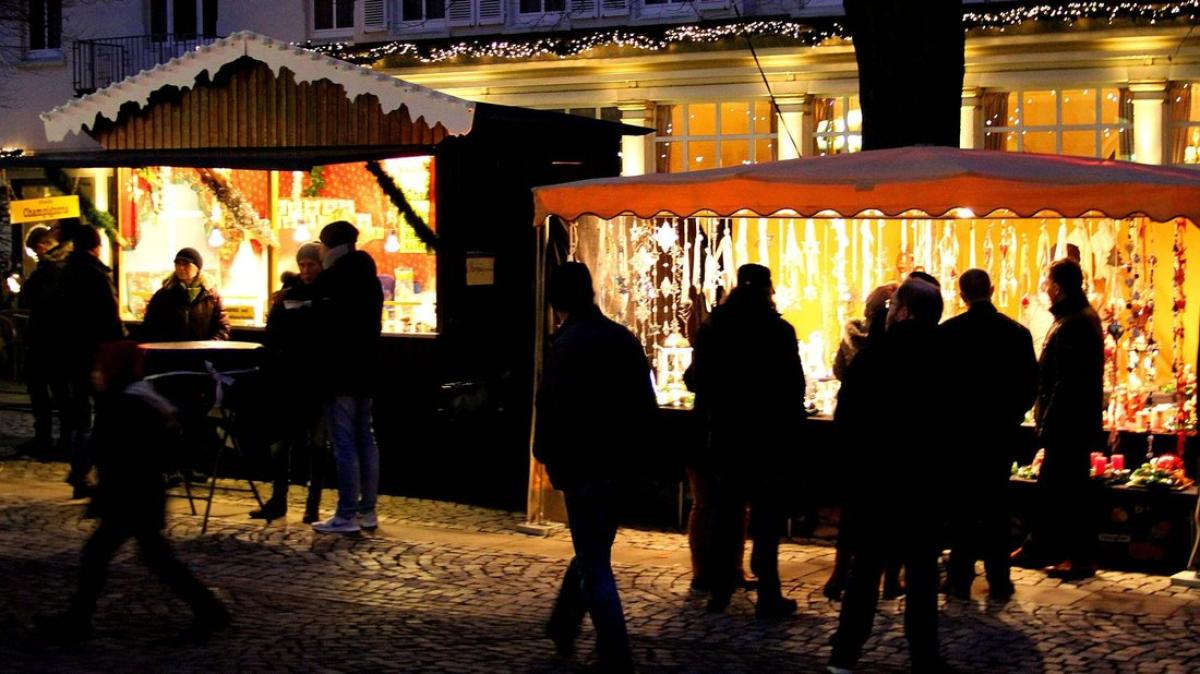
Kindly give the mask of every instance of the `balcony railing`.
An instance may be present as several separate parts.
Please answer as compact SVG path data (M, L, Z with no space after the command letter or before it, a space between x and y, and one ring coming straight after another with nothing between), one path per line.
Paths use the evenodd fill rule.
M182 55L191 50L219 39L215 36L161 34L104 38L74 41L73 48L74 89L77 95L88 94L144 70Z

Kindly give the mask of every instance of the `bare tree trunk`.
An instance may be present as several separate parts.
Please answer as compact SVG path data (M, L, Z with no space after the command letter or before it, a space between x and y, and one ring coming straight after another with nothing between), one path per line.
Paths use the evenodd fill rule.
M847 21L852 34L859 71L859 93L863 118L863 150L921 145L958 146L965 43L962 0L843 0Z

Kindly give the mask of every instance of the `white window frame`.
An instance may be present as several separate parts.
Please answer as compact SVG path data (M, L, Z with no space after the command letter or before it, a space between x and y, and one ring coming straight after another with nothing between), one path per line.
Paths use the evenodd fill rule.
M680 105L684 106L683 117L685 128L683 134L679 134L677 129L672 129L672 136L654 136L654 166L657 170L660 148L664 144L681 143L684 162L685 172L703 169L691 169L689 163L690 156L688 147L690 142L715 142L716 158L721 157L721 142L726 141L748 141L751 164L768 163L778 160L778 131L754 132L754 119L751 120L750 134L724 134L720 132L721 126L722 104L733 103L749 103L753 114L754 106L763 99L727 99L712 101L701 100L674 102L661 102L656 105L669 106ZM716 134L690 135L690 118L688 106L714 104L716 108L714 124ZM760 160L757 156L757 143L761 140L769 141L774 154L770 159ZM726 168L718 164L717 168Z
M862 143L861 118L861 98L856 94L841 94L837 95L815 95L813 99L840 99L842 106L842 130L818 131L816 119L813 120L812 141L810 146L814 156L831 156L835 154L849 154L861 151ZM819 139L825 139L829 146L834 146L840 137L844 146L851 149L838 153L827 151L822 151L819 146ZM851 117L854 110L858 110L859 120L859 130L855 132L851 130ZM850 100L858 98L858 106L852 109ZM831 125L836 126L837 118L830 118ZM852 142L852 138L857 138L857 142Z
M404 15L404 0L396 0L394 8L395 24L403 31L413 32L414 29L435 30L445 28L448 24L450 5L460 3L472 3L472 0L442 0L443 6L443 14L442 18L407 19ZM422 8L424 12L426 0L422 0ZM476 13L472 10L472 23Z
M996 93L1010 94L1016 93L1020 108L1017 112L1017 126L994 126L989 124L990 120L984 120L984 143L989 133L1017 133L1017 148L1014 152L1024 152L1024 136L1029 132L1055 132L1055 154L1063 156L1063 132L1095 131L1094 147L1097 149L1093 158L1100 158L1105 130L1114 130L1118 133L1133 134L1133 119L1124 122L1106 123L1102 122L1103 102L1103 89L1120 89L1119 85L1110 84L1104 85L1072 85L1066 88L1073 90L1095 91L1095 122L1091 124L1063 124L1063 86L1039 87L1025 87L1013 89L998 89ZM1049 90L1055 97L1055 125L1024 126L1024 99L1027 92L1044 92ZM1120 161L1130 161L1128 157ZM1118 94L1118 108L1120 103ZM1013 115L1011 109L1008 114Z
M702 13L706 10L712 10L716 11L729 9L731 2L741 2L741 0L666 0L666 2L655 4L647 4L646 0L637 0L639 15L645 17L676 17L684 15L692 16L696 18L702 18Z
M23 31L24 37L27 42L23 55L23 60L30 61L57 61L66 57L63 48L63 34L62 25L64 21L62 0L43 0L45 11L43 18L43 29L46 33L41 37L48 43L50 23L48 19L49 15L49 5L53 2L57 2L59 6L59 22L58 47L32 48L33 27L30 22L31 17L27 17Z
M316 29L316 0L308 0L308 5L311 30L311 36L321 38L353 37L355 29L353 14L351 26L345 27L334 26L328 29ZM335 24L338 16L338 4L346 2L354 3L354 0L330 0L333 4L333 20Z
M539 0L543 9L537 12L521 12L521 0L513 0L514 24L521 26L535 25L550 18L558 21L567 15L577 17L588 18L572 13L572 0L563 0L563 10L545 10L545 5L550 0Z

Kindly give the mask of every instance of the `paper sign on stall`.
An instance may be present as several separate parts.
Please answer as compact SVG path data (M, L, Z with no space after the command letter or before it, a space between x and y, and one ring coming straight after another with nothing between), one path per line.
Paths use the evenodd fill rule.
M468 256L466 259L466 286L488 286L494 284L494 273L495 259L491 256Z

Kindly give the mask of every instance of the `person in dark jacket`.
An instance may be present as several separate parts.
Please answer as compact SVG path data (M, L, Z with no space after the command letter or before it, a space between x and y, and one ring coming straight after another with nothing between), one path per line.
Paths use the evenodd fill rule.
M1083 286L1083 273L1078 263L1064 258L1052 263L1047 273L1047 288L1055 321L1046 337L1039 363L1040 377L1034 416L1038 437L1046 452L1038 480L1042 497L1039 518L1026 545L1013 554L1013 562L1025 566L1055 565L1047 571L1053 577L1075 581L1095 575L1096 524L1090 513L1090 453L1099 443L1102 433L1104 342L1099 317L1088 301Z
M864 319L853 319L847 323L833 366L833 373L840 381L844 378L850 364L858 354L880 341L883 337L890 299L898 286L894 283L888 283L875 288L865 302ZM823 594L831 600L840 601L850 569L852 556L847 545L852 536L854 513L849 504L843 504L838 530L833 569L823 589ZM885 570L883 595L886 600L903 595L899 565L896 560L890 560Z
M330 533L348 533L377 527L378 521L375 510L379 476L379 453L372 431L372 402L380 360L383 296L374 261L366 252L354 249L359 232L350 222L338 221L324 227L320 235L323 269L316 281L314 305L323 350L332 356L325 359L328 364L323 371L326 425L334 448L338 474L339 498L336 512L329 520L312 524L316 531Z
M857 516L848 545L853 557L830 661L830 672L852 671L872 630L878 600L880 580L887 562L898 555L906 568L905 630L914 671L938 671L945 668L939 652L937 621L939 540L944 502L939 471L944 461L942 414L944 386L937 327L944 305L938 288L924 281L911 277L899 286L891 301L885 333L877 347L864 350L851 362L840 390L836 423L856 455L852 466L858 477L849 498Z
M563 491L575 555L568 566L546 632L563 656L573 651L585 612L590 615L596 634L596 650L602 671L632 671L633 664L622 606L611 567L611 550L616 533L615 511L618 479L637 463L637 449L628 436L629 428L650 429L657 407L647 359L640 342L627 329L604 316L594 302L592 280L586 265L571 261L553 270L548 285L549 302L562 321L548 351L537 397L537 423L533 455L545 466L553 487Z
M206 286L200 273L203 268L203 258L194 248L182 248L174 259L175 271L152 297L147 306L141 332L141 339L148 342L225 340L229 338L230 324L218 292Z
M960 468L957 482L963 489L951 509L951 552L947 566L946 594L967 599L975 576L975 560L983 558L991 598L1001 600L1009 598L1014 590L1010 577L1009 515L1005 507L1007 486L1020 426L1037 393L1038 367L1029 330L996 310L991 300L994 289L990 278L984 270L969 269L959 277L960 294L968 311L941 324L940 330L950 377L947 383L951 392L950 434L960 445L954 452Z
M275 403L272 407L280 417L273 422L281 435L271 448L273 484L272 495L262 508L251 512L251 517L272 520L286 515L291 464L296 456L307 456L310 463L308 496L303 522L310 523L317 521L326 459L321 387L312 369L318 354L320 333L313 306L315 283L322 269L319 244L306 243L295 254L300 273L285 275L282 289L273 296L266 327L266 344L268 352L266 371L272 386Z
M89 490L88 477L92 464L88 449L88 436L91 425L91 374L96 354L103 343L124 339L125 330L119 316L115 289L110 275L112 271L99 259L101 243L100 233L92 226L78 226L72 230L72 250L50 298L52 323L48 331L55 336L51 341L68 388L67 428L63 432L69 439L71 465L67 480L73 487L75 499L86 496Z
M83 547L79 586L65 612L38 621L38 634L44 640L70 643L89 637L96 604L102 594L109 564L120 547L129 539L137 540L139 555L148 568L193 609L194 621L188 635L199 639L229 624L231 615L208 588L198 581L184 564L175 557L164 534L166 509L164 473L166 450L178 439L176 409L146 381L138 381L137 344L132 341L109 342L102 345L92 380L98 397L94 441L99 478L92 508L101 522Z
M712 542L709 611L723 612L740 578L736 572L746 507L750 506L751 569L758 579L756 614L763 618L781 618L795 612L796 601L783 597L778 569L778 545L785 528L787 513L780 477L787 472L787 458L796 448L779 446L779 424L803 418L804 375L793 327L780 316L774 305L770 270L760 265L748 264L737 269L737 286L697 332L692 365L697 409L705 422L709 436L708 460L714 484L710 538Z
M48 330L53 324L51 303L53 291L61 274L63 262L47 254L57 244L49 227L39 225L31 229L25 240L25 250L37 258L37 266L22 286L17 301L18 308L29 312L24 332L25 352L24 372L34 419L35 438L24 448L43 458L53 447L52 429L53 413L56 405L60 416L60 448L69 450L68 422L66 418L70 391L56 364L57 357L51 347L54 336Z

